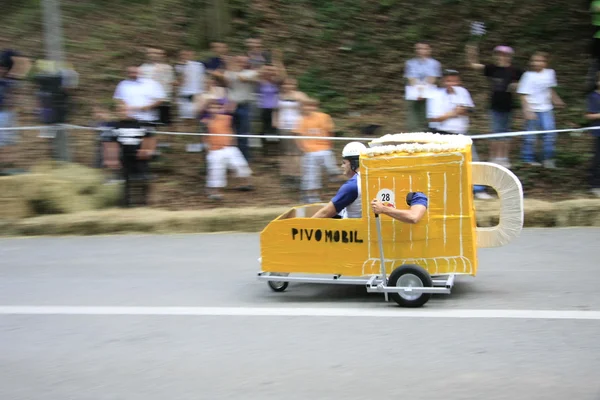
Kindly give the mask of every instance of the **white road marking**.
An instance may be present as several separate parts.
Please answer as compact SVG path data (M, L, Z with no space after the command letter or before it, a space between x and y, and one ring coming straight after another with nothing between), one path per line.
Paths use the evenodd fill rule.
M178 316L200 316L287 317L297 316L310 317L374 317L397 318L455 318L478 319L560 319L583 320L600 320L600 311L539 310L506 310L484 309L480 310L458 309L405 309L398 307L383 309L322 308L277 307L150 307L136 306L132 307L106 306L0 306L0 315L98 315L113 316L117 315Z

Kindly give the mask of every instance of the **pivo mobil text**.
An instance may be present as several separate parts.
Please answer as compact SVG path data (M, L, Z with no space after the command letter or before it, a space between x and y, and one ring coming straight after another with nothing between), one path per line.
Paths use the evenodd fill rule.
M354 231L336 230L308 229L291 228L292 240L309 241L329 243L363 243L363 239L359 237L359 232L355 230Z

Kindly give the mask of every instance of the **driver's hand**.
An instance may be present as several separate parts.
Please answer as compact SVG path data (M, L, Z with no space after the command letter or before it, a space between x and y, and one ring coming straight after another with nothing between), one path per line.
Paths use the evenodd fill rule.
M371 203L372 211L376 214L382 214L385 209L385 206L377 199L373 199Z

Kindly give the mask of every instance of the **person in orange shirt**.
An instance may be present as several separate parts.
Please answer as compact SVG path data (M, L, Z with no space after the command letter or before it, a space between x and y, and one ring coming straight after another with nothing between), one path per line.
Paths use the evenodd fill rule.
M319 195L319 191L322 187L321 176L323 167L331 177L336 176L335 180L339 179L341 172L334 155L332 151L332 141L327 139L302 139L298 138L298 147L304 152L302 163L303 170L302 185L302 189L304 193L304 202L309 203L315 203L320 202ZM331 117L327 114L318 110L319 101L315 99L308 99L303 102L303 115L296 129L297 136L322 137L326 138L333 136L334 124Z
M225 114L224 107L216 100L212 100L208 105L208 115L201 121L208 127L208 133L213 134L205 137L205 145L207 149L207 186L209 193L209 198L215 200L222 200L223 197L219 189L223 188L227 186L227 171L229 168L234 169L238 178L243 178L247 180L251 177L252 172L246 160L236 144L234 136L227 136L232 134L232 116ZM252 190L252 186L248 184L237 189L245 191Z

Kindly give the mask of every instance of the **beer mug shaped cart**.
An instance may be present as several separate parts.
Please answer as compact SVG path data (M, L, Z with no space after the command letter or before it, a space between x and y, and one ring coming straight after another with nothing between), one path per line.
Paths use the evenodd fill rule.
M369 143L369 147L360 157L360 184L362 203L362 218L334 219L309 218L323 205L296 206L269 223L260 235L261 257L258 279L267 281L273 291L282 292L293 282L357 285L366 285L368 292L384 293L386 302L389 296L399 305L405 307L419 307L424 305L433 294L450 294L456 275L475 276L478 268L477 249L504 246L520 234L523 224L523 193L520 181L510 170L496 164L472 161L471 153L472 139L463 135L444 135L429 133L404 133L384 136ZM370 202L375 197L393 208L408 208L405 198L412 192L423 192L429 199L428 209L422 220L416 224L406 224L385 215L377 216L371 211ZM498 194L501 204L499 225L489 228L477 228L474 204L473 185L492 186Z

